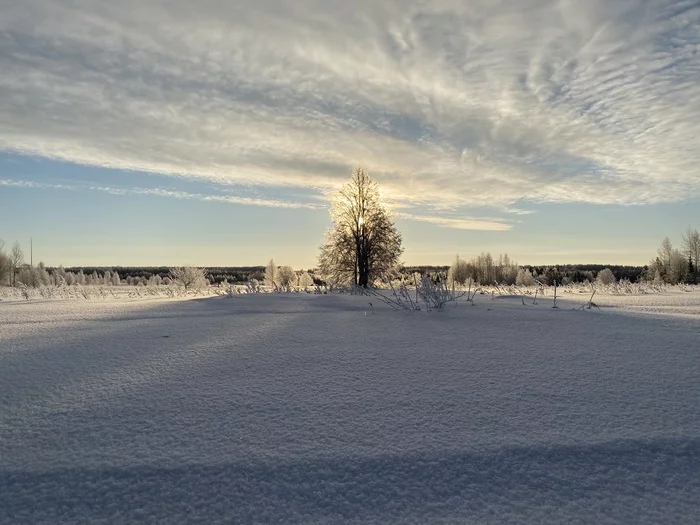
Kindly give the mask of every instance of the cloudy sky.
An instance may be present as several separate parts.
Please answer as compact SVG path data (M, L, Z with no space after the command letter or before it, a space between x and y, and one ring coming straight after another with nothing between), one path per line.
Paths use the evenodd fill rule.
M700 227L700 3L696 0L294 0L103 0L0 0L0 237L7 242L34 240L36 256L51 264L164 264L235 265L262 264L269 258L298 267L313 266L328 220L328 196L348 178L354 165L364 166L380 183L382 193L404 235L406 264L447 264L456 253L507 252L522 263L591 262L645 264L665 235L676 241L688 226Z

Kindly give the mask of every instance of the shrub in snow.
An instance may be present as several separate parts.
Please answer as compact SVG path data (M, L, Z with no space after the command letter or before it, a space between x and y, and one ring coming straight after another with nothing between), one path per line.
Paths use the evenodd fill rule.
M427 310L436 309L441 310L449 303L451 303L464 296L465 292L455 292L454 288L450 289L445 280L441 279L435 282L427 276L424 276L418 288L418 294L425 303Z
M170 271L170 278L176 285L183 286L187 290L193 290L197 291L207 286L208 282L206 277L206 273L204 269L188 266L184 266L182 267L172 268Z
M294 270L289 266L283 266L278 269L277 274L277 283L282 290L289 291L296 277Z
M376 289L368 289L367 293L388 304L393 308L414 311L421 310L420 302L424 303L427 312L433 309L442 310L448 303L455 303L459 298L467 296L467 300L472 300L468 292L456 292L454 288L447 285L447 279L441 277L436 282L426 275L415 284L415 291L409 288L404 281L399 286L395 286L390 282L388 283L390 294Z
M307 272L303 272L299 277L298 284L299 287L303 289L307 289L314 286L314 281L311 275Z
M518 271L516 278L516 284L519 286L532 286L536 284L535 279L529 269L525 269L523 268Z
M246 292L250 294L251 293L260 293L261 291L261 286L259 281L255 279L251 279L246 285Z
M598 284L605 285L613 285L616 281L615 277L611 269L607 268L600 271L597 276L596 280Z

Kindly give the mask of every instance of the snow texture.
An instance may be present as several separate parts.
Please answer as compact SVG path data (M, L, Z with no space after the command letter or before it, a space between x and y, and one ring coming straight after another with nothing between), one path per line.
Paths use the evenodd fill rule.
M515 297L476 296L475 302L433 313L393 311L379 303L370 310L365 297L342 295L271 294L181 300L0 302L0 523L378 523L696 523L700 512L700 292L649 297L595 297L601 310L572 310L578 304L566 298L557 310L543 297L536 306Z

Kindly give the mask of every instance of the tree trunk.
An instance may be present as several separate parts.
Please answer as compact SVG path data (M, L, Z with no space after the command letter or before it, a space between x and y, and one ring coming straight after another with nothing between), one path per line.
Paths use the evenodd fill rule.
M369 267L368 252L367 247L363 244L360 253L359 259L360 263L359 266L360 270L359 281L359 285L365 288L367 288L369 281Z

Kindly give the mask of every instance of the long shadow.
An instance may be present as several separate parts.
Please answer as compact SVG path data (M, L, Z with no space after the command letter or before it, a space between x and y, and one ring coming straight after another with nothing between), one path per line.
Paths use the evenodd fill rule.
M45 471L0 467L0 524L42 523L129 522L168 523L191 522L214 523L294 523L356 521L383 523L414 521L421 523L443 520L455 522L600 521L668 523L693 523L700 510L700 438L693 435L685 438L644 440L544 448L509 448L489 454L441 453L372 457L303 458L280 461L253 461L244 457L233 463L230 455L222 453L221 464L176 464L128 467L111 467L109 459L93 468L63 468ZM143 333L157 341L169 341L168 346L139 344L132 349L123 340L133 336L133 324L122 323L77 340L81 344L67 352L44 347L50 359L40 365L42 373L32 375L34 383L17 389L24 397L35 388L39 399L62 387L71 388L81 370L100 380L122 370L137 371L145 366L158 370L160 360L172 360L162 375L178 377L196 371L199 359L217 362L218 354L184 354L180 360L171 346L216 342L218 322L210 326L182 324L180 336L160 340L160 325ZM249 356L289 341L280 337L293 326L296 312L284 311L292 314L282 323L264 327L265 337L245 339ZM197 317L236 314L225 299L211 299L183 306L181 312ZM103 417L101 405L88 406L77 420L81 432ZM128 406L137 398L145 405L162 391L150 384L137 384ZM119 354L113 359L101 348L111 336L120 341ZM333 337L346 338L357 337L349 326ZM26 425L34 415L14 419L18 425ZM37 447L40 442L28 433L32 441L21 446ZM11 381L12 370L6 368L0 377ZM245 302L251 311L258 311L255 300ZM223 354L220 368L226 371L227 354ZM489 336L491 329L486 325L478 332ZM59 431L47 423L39 428ZM259 452L271 453L262 443ZM21 372L18 360L14 373ZM0 454L3 447L0 425ZM640 319L637 326L649 325ZM78 360L74 369L69 360ZM259 328L246 325L246 331Z
M205 346L208 341L218 337L220 333L207 327L222 328L225 318L238 315L240 309L237 303L221 297L209 297L199 301L165 302L132 313L106 314L98 319L85 320L69 337L56 337L50 332L33 335L29 341L15 340L14 344L23 346L22 351L0 354L0 385L6 385L0 392L0 415L20 399L33 399L39 405L42 398L61 390L70 390L74 384L83 382L87 377L95 378L117 374L123 371L146 370L161 362L177 365L177 353L196 345ZM275 317L276 326L271 330L283 332L285 324L291 323L300 312L288 311L284 319L280 315ZM247 325L253 329L268 329L260 323ZM92 329L84 334L79 331L85 326ZM183 358L181 366L194 365ZM0 425L0 438L3 429Z
M285 463L243 461L239 464L177 466L173 467L143 466L129 468L64 469L47 472L0 471L0 523L109 523L132 522L165 523L279 523L340 522L347 521L385 523L411 521L426 523L441 519L468 522L523 522L544 520L564 522L692 523L700 513L700 437L600 443L585 445L502 449L490 454L419 454L369 458L303 459Z

